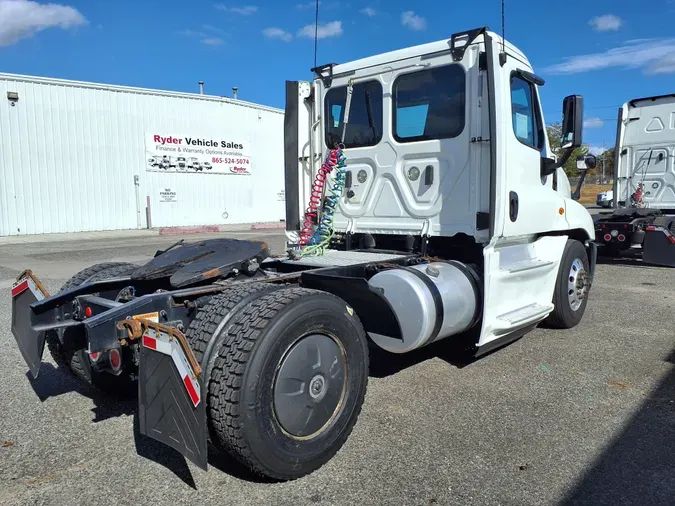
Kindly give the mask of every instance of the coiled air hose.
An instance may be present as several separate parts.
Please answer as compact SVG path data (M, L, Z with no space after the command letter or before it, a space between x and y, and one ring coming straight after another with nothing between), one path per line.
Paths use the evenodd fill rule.
M346 175L346 159L343 153L344 146L340 145L328 153L324 162L317 173L311 191L310 200L305 213L303 227L300 235L299 244L301 250L300 257L323 255L333 235L333 229L334 215L345 185ZM328 177L331 176L323 208L319 219L319 209Z

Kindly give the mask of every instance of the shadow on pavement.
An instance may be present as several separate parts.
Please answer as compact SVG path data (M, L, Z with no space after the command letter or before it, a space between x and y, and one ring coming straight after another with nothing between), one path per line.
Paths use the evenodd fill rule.
M410 352L401 354L390 353L380 348L375 343L370 343L370 366L369 375L376 378L383 378L393 375L431 359L438 358L457 368L463 368L477 360L470 350L470 344L476 342L477 337L473 334L467 335L456 336L440 341Z
M138 455L163 466L172 472L187 485L196 490L196 484L186 459L176 450L147 436L141 434L138 414L135 414L133 427L135 446ZM275 482L250 472L233 458L209 444L208 453L208 463L218 471L240 480L257 483L273 483Z
M656 389L652 391L639 410L628 423L623 431L609 446L586 473L578 484L560 504L562 506L585 504L600 505L671 505L675 502L675 367L673 367ZM675 349L665 360L675 365Z
M50 363L43 362L40 368L38 378L35 380L30 372L26 372L26 376L33 390L41 402L45 402L47 399L72 392L76 392L86 396L89 394L86 387L73 377L59 370Z

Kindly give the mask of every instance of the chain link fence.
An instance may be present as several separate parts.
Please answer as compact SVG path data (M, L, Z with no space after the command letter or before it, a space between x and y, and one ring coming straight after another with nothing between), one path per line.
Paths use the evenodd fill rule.
M584 182L585 185L611 185L613 182L610 176L603 179L601 174L588 174L585 179ZM579 180L579 176L568 176L570 184L574 189Z

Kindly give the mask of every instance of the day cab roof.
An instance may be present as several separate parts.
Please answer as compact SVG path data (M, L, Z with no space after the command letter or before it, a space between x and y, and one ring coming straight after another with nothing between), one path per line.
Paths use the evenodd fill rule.
M355 71L417 57L429 56L438 53L447 52L452 49L452 44L453 36L448 38L375 55L341 64L333 64L332 74L336 76L355 72ZM506 40L504 43L504 48L506 52L529 65L527 58L518 48ZM485 33L491 37L495 43L495 51L501 51L502 47L502 37L495 33L485 28ZM468 43L473 44L482 42L484 38L477 36ZM459 33L467 33L476 32L482 29L477 29ZM331 65L327 65L323 67L328 67Z

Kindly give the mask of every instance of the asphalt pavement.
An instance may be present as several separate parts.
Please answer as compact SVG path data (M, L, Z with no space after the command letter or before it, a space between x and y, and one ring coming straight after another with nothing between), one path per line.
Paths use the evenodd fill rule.
M368 394L355 430L341 451L323 469L297 481L279 484L258 480L239 470L225 455L211 455L209 472L201 471L172 450L139 435L134 402L121 402L89 393L56 367L46 351L39 378L32 381L11 334L9 285L22 268L31 267L53 293L76 271L100 261L144 261L179 238L132 233L71 240L0 241L0 375L3 384L0 414L0 505L40 505L44 504L187 505L465 505L672 504L675 489L675 340L672 325L675 309L675 270L630 263L600 264L585 317L577 328L564 332L538 328L515 343L469 364L460 363L445 345L404 357L380 355L373 357ZM283 235L249 232L232 235L267 240L275 251L282 251Z

